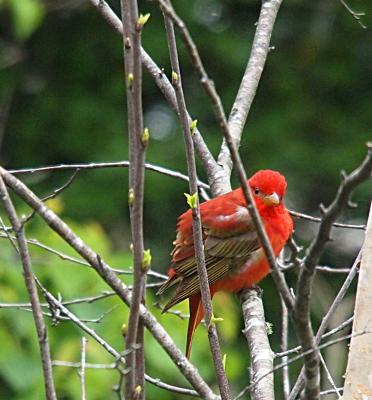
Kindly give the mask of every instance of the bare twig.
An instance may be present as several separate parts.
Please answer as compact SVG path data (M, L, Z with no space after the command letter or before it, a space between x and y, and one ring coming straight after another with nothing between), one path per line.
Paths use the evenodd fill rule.
M319 223L321 223L322 219L322 218L313 217L303 213L301 213L294 211L288 210L290 214L294 217L299 219L303 219ZM359 229L363 230L367 229L365 224L360 225L356 224L350 224L340 223L334 222L332 226L342 228Z
M288 310L283 300L281 298L282 318L282 323L281 344L281 348L282 352L286 352L288 348L288 329L289 317ZM290 391L290 385L289 366L287 365L283 367L282 375L283 387L283 400L285 400L288 398ZM286 364L288 360L288 356L284 355L282 358L282 363Z
M192 208L194 245L202 300L210 345L216 374L222 399L226 400L230 399L228 382L224 368L219 345L216 327L211 321L213 313L210 291L204 256L203 237L201 225L200 211L197 201L197 206ZM189 179L190 195L198 194L196 164L194 154L194 147L187 115L186 106L182 88L181 73L178 58L175 36L173 26L173 19L171 20L169 14L164 11L164 16L172 69L173 83L175 89L185 145ZM169 2L166 3L167 8L173 10Z
M315 339L315 343L318 344L320 340L335 332L332 331L325 334L324 333L332 317L335 313L343 298L350 285L358 272L361 256L361 251L360 251L350 271L338 293L324 318L322 320L321 324L318 329ZM304 381L304 370L302 370L298 378L296 383L292 389L289 400L294 400L301 389L303 385ZM341 325L341 329L349 323L351 322L350 318L347 322ZM301 346L297 347L300 351ZM339 328L336 332L340 330Z
M23 267L25 282L29 296L40 348L46 394L47 400L57 400L56 396L52 371L48 334L43 318L39 299L34 279L34 274L26 240L22 224L18 218L16 211L7 191L2 177L0 177L0 195L6 212L11 223L18 242L19 253Z
M57 189L51 194L41 199L43 201L45 201L56 197L64 190L70 186L79 173L81 169L76 169L72 176L69 179L63 186ZM22 224L24 225L29 221L35 216L35 212L33 212L28 216L26 216L22 218Z
M85 382L85 378L86 358L86 349L87 339L84 337L82 337L82 345L81 364L81 369L78 373L80 378L81 384L81 389L82 397L81 395L82 400L86 400Z
M188 395L190 396L199 397L199 395L196 391L188 389L167 384L163 382L158 379L153 378L148 375L145 375L146 381L158 387L175 393ZM118 369L118 365L116 361L115 363L108 364L97 364L85 363L85 369ZM53 360L52 363L53 366L59 366L73 368L81 368L83 363L79 362L72 362L56 360Z
M323 344L319 346L315 349L311 349L296 356L290 359L284 363L279 364L274 367L273 370L268 372L264 375L259 378L252 384L244 388L244 389L238 396L233 399L238 400L247 392L251 390L258 384L260 380L264 379L266 375L274 372L283 368L283 367L300 359L312 352L317 352L322 349L339 343L347 340L354 337L359 337L368 334L372 334L372 331L364 330L361 331L345 335L341 337L328 342Z
M348 6L344 0L340 0L341 3L345 8L357 22L363 29L365 29L367 28L362 22L360 17L365 16L365 13L359 13L354 11Z

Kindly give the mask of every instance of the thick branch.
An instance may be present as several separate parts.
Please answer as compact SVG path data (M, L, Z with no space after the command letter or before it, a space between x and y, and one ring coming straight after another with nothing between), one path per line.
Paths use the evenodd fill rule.
M268 339L266 322L264 316L264 311L261 296L255 288L250 289L239 292L239 299L242 305L245 324L244 333L247 339L248 346L250 351L252 371L251 382L259 381L252 392L252 400L275 400L273 375L272 371L273 367L273 354ZM266 376L261 380L261 376Z
M350 350L348 360L347 370L345 378L344 393L343 400L349 400L372 396L371 366L372 348L372 320L371 316L372 302L371 290L372 284L372 203L371 205L364 244L358 283L355 307L353 329L353 334L363 331L367 332L366 334L352 337L350 344Z
M279 0L262 1L262 5L250 56L238 93L229 116L228 127L231 137L237 149L240 145L240 141L249 111L256 93L257 88L263 71L267 56L270 50L270 41L275 21L282 1ZM233 166L229 149L225 140L222 145L217 162L222 166L229 177Z

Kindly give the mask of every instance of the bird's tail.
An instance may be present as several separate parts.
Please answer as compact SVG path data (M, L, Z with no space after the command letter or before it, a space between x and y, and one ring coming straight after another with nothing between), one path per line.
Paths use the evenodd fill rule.
M187 338L186 351L186 355L187 359L190 359L192 341L196 327L198 326L202 319L204 315L204 310L201 299L201 293L197 293L199 294L194 295L189 298L189 303L190 317L189 321Z

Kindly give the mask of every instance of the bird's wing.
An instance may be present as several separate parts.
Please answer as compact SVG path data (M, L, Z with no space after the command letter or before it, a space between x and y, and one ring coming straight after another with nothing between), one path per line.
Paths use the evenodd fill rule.
M258 237L247 209L242 205L225 201L214 205L206 210L201 209L204 245L204 254L209 284L219 281L235 270L239 270L252 256L253 252L260 247ZM165 306L166 310L181 301L200 292L199 280L194 249L193 239L187 229L183 229L182 232L187 232L187 238L183 239L182 235L178 235L173 255L171 270L173 274L161 288L158 293L162 293L166 289L175 284L179 284L169 303Z

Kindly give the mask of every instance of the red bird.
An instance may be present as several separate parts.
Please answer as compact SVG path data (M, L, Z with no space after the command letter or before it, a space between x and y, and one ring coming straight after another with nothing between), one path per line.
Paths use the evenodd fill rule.
M211 299L218 290L236 292L244 288L248 288L262 280L270 271L270 269L253 223L241 187L228 193L200 204L201 221L203 232L204 254L211 295ZM179 217L176 241L172 242L175 246L172 254L172 263L168 273L169 277L156 294L162 294L168 287L178 284L176 291L164 308L163 312L189 297L190 318L187 337L186 356L190 359L191 344L195 330L204 315L195 255L192 222L192 213L190 209ZM275 256L278 256L293 230L293 222L288 212L284 206L283 199L287 185L284 177L277 172L269 170L261 170L247 181L252 193L259 213L271 243Z

